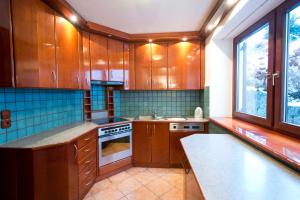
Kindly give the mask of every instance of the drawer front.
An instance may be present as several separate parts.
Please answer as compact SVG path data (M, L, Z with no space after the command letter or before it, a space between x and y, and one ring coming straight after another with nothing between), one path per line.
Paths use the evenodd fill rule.
M91 166L96 169L97 163L96 151L94 152L93 152L82 160L79 164L79 173L85 170Z
M78 154L78 162L81 163L86 157L90 156L96 152L97 152L97 143L95 139L94 141L92 141L84 146L83 148L79 149Z
M96 170L91 171L90 173L86 174L86 172L82 173L80 173L79 178L79 195L82 196L84 194L90 189L94 182L96 177Z
M92 142L97 140L97 130L94 130L90 132L85 134L78 139L77 141L77 145L79 149L83 148L83 147Z

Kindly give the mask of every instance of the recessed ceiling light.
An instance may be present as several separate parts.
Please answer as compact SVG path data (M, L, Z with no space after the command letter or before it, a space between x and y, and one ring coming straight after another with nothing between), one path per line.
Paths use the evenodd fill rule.
M151 43L153 40L151 39L147 40Z
M187 41L187 38L185 37L181 39L183 40L181 41Z
M237 2L237 0L227 0L226 4L230 6L231 6Z
M78 19L77 20L77 16L73 15L70 17L70 19L71 21L75 23L76 23Z

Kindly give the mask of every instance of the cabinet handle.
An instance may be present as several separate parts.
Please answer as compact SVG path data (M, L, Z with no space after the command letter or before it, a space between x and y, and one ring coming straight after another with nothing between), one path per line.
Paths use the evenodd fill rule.
M90 160L86 161L85 160L85 164L88 164L92 161Z
M85 149L85 152L89 152L91 150L89 149Z
M88 141L90 140L90 138L86 138L83 140Z
M55 71L52 71L51 74L52 76L54 81L58 80L57 79L57 77Z
M272 86L275 86L275 79L278 79L280 76L280 72L278 71L272 75Z
M91 170L87 172L86 171L85 175L89 175L91 172Z
M85 184L87 186L91 185L93 181L91 181Z
M75 156L73 157L77 158L78 154L78 146L77 148L76 144L72 145L74 146L75 152Z
M156 131L156 127L154 123L153 127L152 136L154 136Z

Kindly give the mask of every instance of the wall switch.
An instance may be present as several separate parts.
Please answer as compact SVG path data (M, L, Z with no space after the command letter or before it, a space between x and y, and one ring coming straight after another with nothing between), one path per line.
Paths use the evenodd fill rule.
M1 122L1 128L6 129L6 128L10 128L11 126L11 120L9 119L2 119Z
M2 111L1 112L1 119L10 119L11 117L11 111L9 110L4 110Z

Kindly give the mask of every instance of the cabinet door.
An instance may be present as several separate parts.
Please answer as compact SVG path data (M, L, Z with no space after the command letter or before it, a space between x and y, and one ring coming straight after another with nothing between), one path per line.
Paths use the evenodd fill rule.
M108 42L107 38L94 34L90 34L90 46L91 66L91 80L102 81L108 81Z
M170 165L173 167L181 167L181 160L185 155L184 156L184 151L182 146L180 142L180 139L188 136L193 134L194 133L178 132L171 132L170 135Z
M151 53L152 73L152 89L154 90L158 90L167 89L168 87L167 79L168 71L168 64L167 60L168 50L168 44L166 43L151 43Z
M133 125L133 164L139 166L148 166L151 162L151 128L149 124L145 122L134 122Z
M123 42L121 42L116 40L110 39L108 41L108 46L109 64L109 81L119 81L123 82L124 80L124 65L123 67L124 62L123 53Z
M126 43L124 45L124 89L127 90L131 90L135 89L135 75L134 58L134 44L130 44Z
M149 43L145 44L135 44L135 57L136 83L136 89L139 90L151 90L151 44Z
M80 47L81 59L81 75L82 89L89 90L90 88L90 49L89 37L89 33L85 32L81 32L81 37L80 41L81 43Z
M57 88L57 71L55 61L55 35L54 28L55 16L53 11L43 3L37 0L30 0L26 1L12 0L12 7L13 29L15 63L16 83L16 87L32 87Z
M169 124L167 123L153 123L152 126L152 166L157 167L168 167L169 165Z
M55 28L56 36L56 59L58 71L58 88L76 89L80 89L81 85L79 70L79 57L78 32L76 28L68 21L64 17L56 16L56 24Z
M186 42L170 43L168 49L168 66L169 64L168 73L168 87L171 89L201 89L200 82L200 41L189 41L191 42Z

